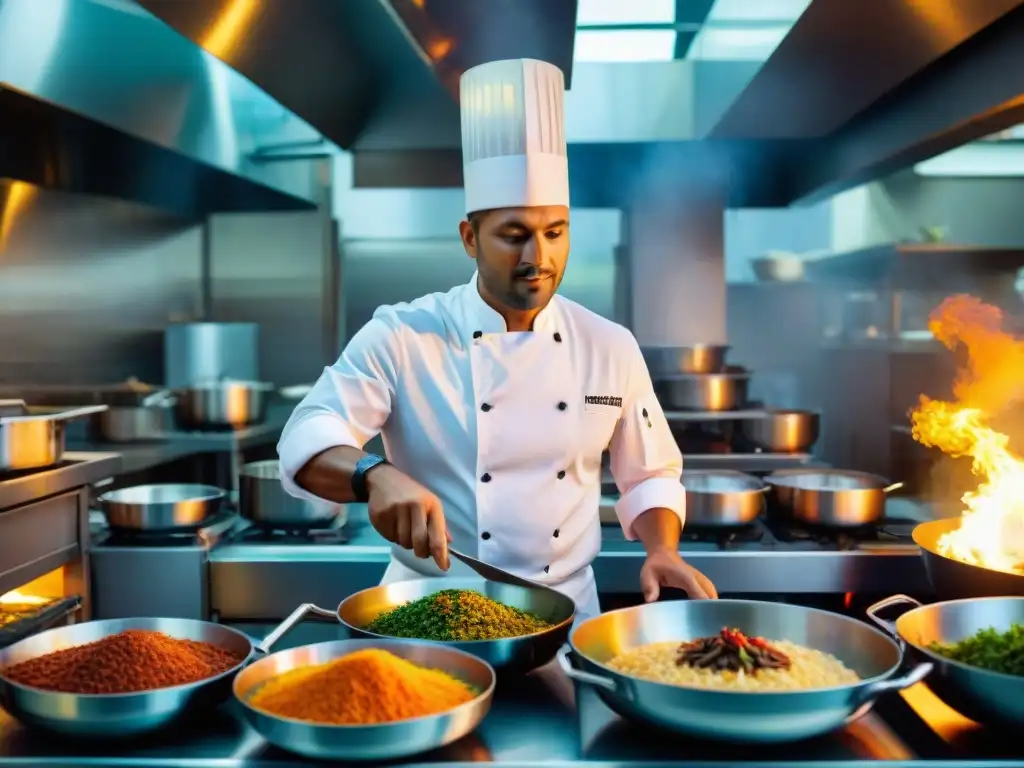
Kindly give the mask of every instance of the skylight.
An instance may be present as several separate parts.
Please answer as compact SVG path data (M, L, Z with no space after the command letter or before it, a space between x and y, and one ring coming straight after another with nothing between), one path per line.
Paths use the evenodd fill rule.
M616 30L578 30L575 39L574 59L578 62L620 62L671 61L674 57L676 38L676 32L670 29L638 30Z
M626 25L671 24L675 23L675 0L578 0L577 26Z
M780 25L752 28L742 28L705 24L697 34L688 52L688 58L699 60L766 61L789 32L790 25Z
M785 22L794 23L810 5L811 0L716 0L708 14L707 21L719 23L728 22Z

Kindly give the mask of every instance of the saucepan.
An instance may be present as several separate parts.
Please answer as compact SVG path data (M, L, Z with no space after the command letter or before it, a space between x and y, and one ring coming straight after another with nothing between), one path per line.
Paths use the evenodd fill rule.
M23 399L0 400L0 471L18 471L44 468L59 463L63 457L65 445L65 429L67 421L99 413L106 410L107 406L101 405L73 408L29 408Z
M727 527L749 525L764 511L767 486L758 478L741 472L726 470L687 470L682 477L686 492L686 524L702 527Z
M696 344L687 346L644 346L641 351L651 376L658 379L662 376L682 373L687 374L697 374L720 373L726 368L725 358L730 347L723 345Z
M284 490L280 479L279 462L275 459L250 463L243 466L239 474L239 510L242 516L263 527L291 529L298 528L329 527L343 512L345 506L324 501L314 502L293 497Z
M798 453L808 451L819 438L820 416L816 412L799 410L766 410L753 417L736 420L736 426L744 440L755 448L772 453Z
M801 740L831 731L866 713L880 695L908 687L924 678L933 666L925 662L904 675L896 676L904 656L894 639L860 621L831 612L799 606L757 601L723 599L711 601L665 601L610 612L580 623L570 635L570 648L559 651L559 662L568 676L581 684L592 686L611 709L624 717L700 738L753 743L772 743ZM725 627L738 629L749 637L783 640L833 655L861 679L857 683L816 689L774 692L734 691L660 683L616 671L607 663L622 652L657 642L679 643L718 634Z
M921 549L928 578L934 591L939 598L945 600L994 596L1024 596L1024 573L1014 573L990 569L982 566L966 563L940 553L938 543L944 534L955 531L961 524L960 516L918 524L913 531L913 540Z
M275 388L270 383L219 379L211 381L198 382L176 392L176 415L179 425L192 430L238 428L261 423L265 420L270 397Z
M493 600L528 612L552 624L548 629L526 636L488 640L442 643L447 646L478 656L498 670L511 670L524 673L549 662L564 643L573 624L576 606L573 600L552 589L508 584L477 578L444 577L413 580L380 585L358 592L343 600L334 612L309 604L300 607L306 614L337 619L352 637L379 640L390 638L367 631L366 627L381 613L446 589L474 590Z
M795 469L773 473L764 479L772 489L771 500L780 510L805 524L834 527L855 527L873 524L884 518L886 494L901 487L903 483L893 483L882 477L867 473L843 470L807 470Z
M985 629L992 628L998 631L1007 631L1014 625L1024 625L1024 597L996 597L955 600L923 605L907 595L894 595L867 608L868 617L910 647L915 656L934 665L935 670L926 683L940 699L965 717L980 723L1016 726L1024 725L1024 677L988 671L949 659L931 649L932 643L952 644L968 638ZM908 609L893 622L880 617L880 612L895 606Z
M746 404L749 381L751 374L743 369L730 367L724 372L700 374L686 374L680 373L661 376L654 380L654 385L659 401L665 410L709 411L714 412L737 410Z

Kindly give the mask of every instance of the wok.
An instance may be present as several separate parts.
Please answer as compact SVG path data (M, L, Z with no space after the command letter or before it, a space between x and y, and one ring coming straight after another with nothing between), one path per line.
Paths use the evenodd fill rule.
M525 673L550 661L567 638L575 617L575 603L568 597L553 590L499 583L482 579L445 577L434 579L420 579L381 585L358 592L341 602L337 610L337 618L355 638L388 639L363 629L381 613L445 589L475 590L496 601L531 613L551 623L551 628L526 636L500 639L443 643L447 646L475 655L498 669ZM309 611L324 616L334 616L331 612L309 605Z
M490 710L495 684L495 672L490 665L475 656L450 647L423 641L393 640L343 640L308 645L272 654L255 662L236 677L233 686L234 695L240 703L243 716L262 737L277 747L306 757L337 760L391 760L436 749L456 741L474 730ZM367 725L323 725L276 716L252 707L248 701L257 688L267 680L294 669L327 663L356 651L369 648L379 648L421 666L445 672L466 682L480 693L472 700L444 713L397 722Z
M901 677L894 677L903 660L899 645L885 634L857 620L821 610L769 602L727 599L711 601L673 601L652 603L607 613L580 623L570 635L570 648L559 652L559 661L568 676L580 683L593 686L604 702L619 715L696 737L751 743L774 743L800 740L829 732L866 713L878 697L887 692L900 690L922 680L931 669L931 664L920 664ZM723 691L664 684L629 676L611 669L606 663L621 652L659 641L685 641L717 634L724 627L734 627L749 635L789 641L834 655L862 679L856 684L815 690L776 692Z
M940 599L949 600L977 597L1000 596L1024 596L1024 574L1019 574L993 570L983 567L962 562L939 553L938 542L942 535L957 529L960 524L960 517L930 521L917 525L913 531L913 540L921 549L928 578L935 593Z
M1024 725L1024 677L988 671L948 659L928 648L932 642L954 643L965 639L986 628L1006 631L1014 624L1024 624L1024 598L1010 597L996 597L955 600L923 605L906 595L895 595L867 608L868 617L912 648L912 655L935 666L926 683L940 699L967 718L985 724ZM893 622L880 618L879 612L897 605L911 608Z

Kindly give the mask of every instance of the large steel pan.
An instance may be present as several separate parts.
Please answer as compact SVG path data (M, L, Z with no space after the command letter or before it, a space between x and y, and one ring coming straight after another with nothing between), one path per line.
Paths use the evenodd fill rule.
M932 665L921 663L904 676L895 676L903 658L899 645L885 634L857 620L826 611L778 603L727 599L711 601L680 601L658 602L610 612L579 624L570 636L570 648L559 652L559 660L568 675L579 683L593 686L606 704L620 715L692 736L739 742L768 743L795 741L829 732L866 713L880 695L908 687L926 677ZM684 641L718 634L723 627L734 627L749 635L788 641L834 655L862 679L858 684L803 691L769 692L727 691L663 684L622 674L607 666L607 662L623 651L655 642Z
M234 629L205 621L163 618L130 618L95 621L52 629L20 641L0 651L0 701L7 712L24 724L78 737L95 738L130 737L152 732L175 723L187 713L214 708L231 697L231 678L252 656L256 645L248 636ZM12 665L63 649L96 641L120 632L131 629L161 632L176 638L207 642L236 653L241 660L235 667L215 677L185 685L142 692L118 694L74 694L41 690L16 683L3 676L3 670Z
M977 597L1002 596L1024 596L1024 575L993 570L963 562L938 553L938 541L946 533L956 530L960 524L960 517L930 521L917 525L913 531L913 540L921 549L928 578L935 593L942 600L953 600Z
M495 672L489 664L473 655L440 644L410 640L342 640L309 645L279 652L256 661L235 678L233 689L245 718L261 736L276 747L310 758L338 760L391 760L425 752L452 743L473 731L490 710L495 684ZM325 725L275 716L255 708L249 704L250 697L263 682L294 669L323 664L365 648L380 648L421 666L445 672L464 681L479 692L475 699L443 713L398 722L366 725Z
M992 672L951 660L929 649L932 642L951 644L963 640L986 628L1006 631L1014 624L1024 624L1024 597L996 597L955 600L923 605L906 595L896 595L871 606L867 611L870 618L912 648L912 654L933 664L935 669L926 682L940 699L964 716L979 723L1024 726L1024 677ZM878 613L894 606L911 607L893 622L881 618Z
M553 590L503 584L478 578L445 578L421 579L382 585L359 592L342 601L337 610L337 617L353 637L385 639L364 629L380 613L445 589L475 590L496 601L531 613L551 623L548 629L531 635L502 639L443 643L483 659L497 669L525 672L548 663L566 641L575 617L575 602L568 597ZM330 612L311 606L309 611L329 616Z

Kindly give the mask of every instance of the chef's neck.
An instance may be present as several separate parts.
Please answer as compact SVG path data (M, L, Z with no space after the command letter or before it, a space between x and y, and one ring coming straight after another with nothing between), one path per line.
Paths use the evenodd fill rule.
M509 308L492 296L479 280L477 288L482 300L503 318L508 332L524 332L532 330L535 319L544 308L543 306L527 310L517 310Z

